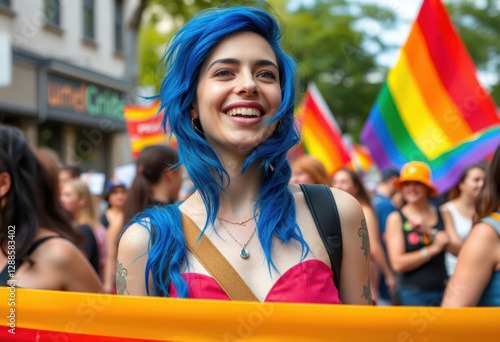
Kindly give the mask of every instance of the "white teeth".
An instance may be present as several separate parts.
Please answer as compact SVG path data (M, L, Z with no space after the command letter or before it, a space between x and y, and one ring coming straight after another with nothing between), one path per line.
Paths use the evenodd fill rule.
M260 110L254 108L240 107L236 107L238 108L233 108L227 111L226 114L230 116L241 115L246 116L259 117L261 114Z

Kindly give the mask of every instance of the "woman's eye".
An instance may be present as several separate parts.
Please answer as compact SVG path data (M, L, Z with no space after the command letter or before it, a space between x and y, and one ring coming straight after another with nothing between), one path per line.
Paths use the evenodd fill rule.
M274 80L276 80L276 77L274 73L269 71L263 71L258 74L259 77L268 78Z
M217 71L214 75L216 77L226 77L231 75L230 71L228 70L221 70Z

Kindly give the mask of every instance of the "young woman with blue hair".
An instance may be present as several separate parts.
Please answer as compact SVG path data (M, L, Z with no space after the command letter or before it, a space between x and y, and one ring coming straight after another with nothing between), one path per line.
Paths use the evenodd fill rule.
M371 304L368 236L361 206L353 197L341 191L332 189L339 213L343 248L340 286L335 286L329 256L300 187L289 183L291 169L286 157L287 151L300 140L293 121L294 102L295 62L280 48L281 30L274 17L259 7L212 8L199 13L170 39L164 58L165 75L159 96L165 114L164 118L177 138L180 163L185 167L197 189L195 193L180 205L148 209L138 216L122 235L119 245L117 268L117 288L119 294L169 296L183 298L214 299L233 299L210 274L206 262L195 255L187 245L186 225L199 227L195 242L207 239L222 256L258 301L281 302Z

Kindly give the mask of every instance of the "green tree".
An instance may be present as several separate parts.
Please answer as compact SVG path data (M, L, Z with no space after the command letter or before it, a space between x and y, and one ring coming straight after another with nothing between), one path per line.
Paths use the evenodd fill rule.
M500 105L500 2L491 0L481 3L474 1L460 0L449 3L447 7L454 23L457 27L460 34L478 70L488 73L495 76L497 81L490 89L491 94L497 105Z
M321 0L311 7L302 6L297 11L285 13L288 31L288 46L299 61L300 80L305 88L310 80L315 82L339 124L342 132L351 134L357 138L384 80L387 70L377 65L375 55L386 48L376 35L371 35L368 28L377 25L389 27L394 23L394 16L391 11L377 7L357 4L352 1L340 0Z

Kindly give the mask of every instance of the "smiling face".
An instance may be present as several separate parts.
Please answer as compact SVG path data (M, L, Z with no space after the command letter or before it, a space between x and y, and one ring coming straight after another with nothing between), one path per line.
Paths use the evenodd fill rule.
M191 118L200 119L201 125L208 141L217 149L232 148L241 151L251 150L270 137L277 123L269 125L266 121L278 112L281 102L281 94L278 65L274 52L268 42L258 34L250 32L241 32L230 36L217 45L202 65L200 72L196 98L191 111Z
M354 183L352 177L346 172L342 170L336 172L333 178L333 187L334 187L341 190L346 192L355 197L357 196L358 190L358 189Z
M403 197L407 203L414 203L430 198L430 190L425 184L415 181L406 181L401 184L401 190Z
M484 184L486 173L485 175L485 171L480 168L471 168L465 178L459 185L460 191L466 195L472 198L477 198Z

